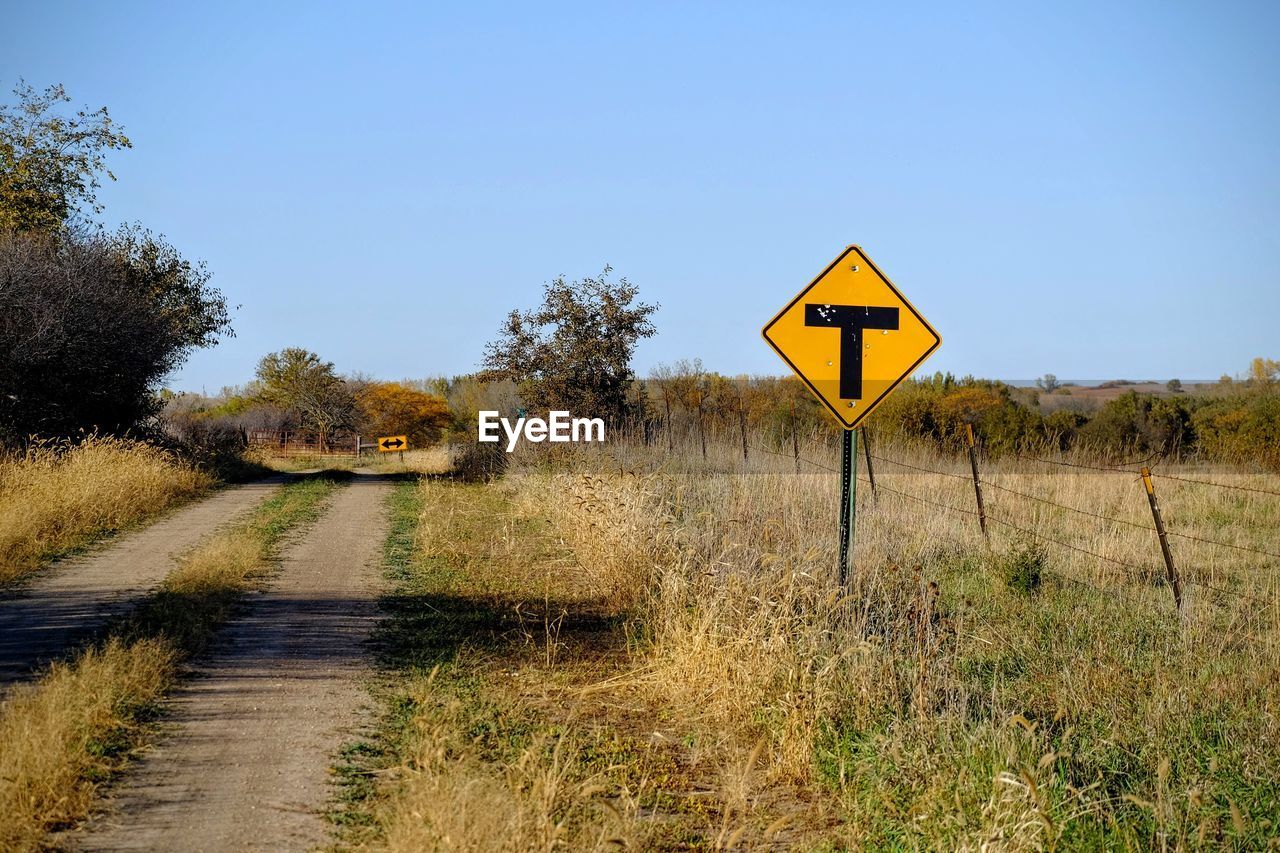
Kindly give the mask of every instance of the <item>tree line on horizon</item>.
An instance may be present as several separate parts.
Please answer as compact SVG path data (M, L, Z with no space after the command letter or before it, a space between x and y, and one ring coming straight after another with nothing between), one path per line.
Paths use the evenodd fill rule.
M338 431L409 435L416 445L474 438L475 414L483 408L510 414L558 409L605 419L610 431L655 444L718 441L751 437L781 445L795 434L835 436L829 416L795 378L728 376L705 369L697 358L659 365L646 377L637 377L632 364L637 343L658 333L653 318L659 306L640 301L638 288L606 267L599 275L546 283L537 308L511 311L483 352L481 369L470 375L390 382L340 374L334 365L306 349L286 348L263 357L251 382L211 398L163 392L161 383L194 352L232 334L228 305L206 269L139 224L109 233L93 222L107 152L133 146L105 109L67 111L70 99L60 85L40 92L20 82L15 106L0 105L0 448L19 446L29 436L70 437L87 432L126 433L222 452L237 450L249 429L303 431L324 443ZM1103 456L1160 455L1263 464L1280 470L1280 362L1258 357L1244 381L1225 379L1209 393L1186 394L1172 383L1162 395L1130 391L1094 409L1047 407L1041 401L1063 392L1051 375L1033 389L941 373L904 383L867 420L875 433L956 448L967 424L974 425L988 452L1082 450Z

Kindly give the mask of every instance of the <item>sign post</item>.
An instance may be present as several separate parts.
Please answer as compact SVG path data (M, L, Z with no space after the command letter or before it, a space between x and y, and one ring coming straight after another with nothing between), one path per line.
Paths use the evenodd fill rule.
M842 434L841 489L839 560L839 583L842 591L847 591L850 573L850 556L852 552L855 526L856 498L856 471L857 461L856 454L857 434L856 430L844 430Z
M842 438L839 574L842 590L847 591L854 529L854 503L856 495L856 427L942 343L939 335L858 246L850 246L764 326L762 336L836 419L844 431Z

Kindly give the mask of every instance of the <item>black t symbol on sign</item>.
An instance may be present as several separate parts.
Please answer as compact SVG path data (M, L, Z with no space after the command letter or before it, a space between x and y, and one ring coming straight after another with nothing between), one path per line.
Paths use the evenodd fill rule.
M805 326L840 327L840 370L839 393L841 399L862 399L862 330L867 329L897 330L899 326L899 309L884 307L814 304L805 304Z

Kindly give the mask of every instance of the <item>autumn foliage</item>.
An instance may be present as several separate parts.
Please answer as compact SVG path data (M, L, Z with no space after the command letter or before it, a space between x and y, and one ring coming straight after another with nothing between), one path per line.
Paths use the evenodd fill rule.
M453 419L447 402L440 397L393 382L375 382L361 388L357 395L357 405L363 429L371 435L407 435L412 446L425 446L437 443Z

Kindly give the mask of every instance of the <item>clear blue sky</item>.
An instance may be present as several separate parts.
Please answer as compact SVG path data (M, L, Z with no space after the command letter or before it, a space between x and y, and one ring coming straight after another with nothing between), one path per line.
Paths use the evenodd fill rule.
M1280 4L1266 2L921 4L546 3L281 4L258 3L20 3L6 10L0 38L0 81L64 82L78 103L109 106L136 144L110 160L119 180L102 193L108 223L134 219L166 234L187 256L204 259L233 304L238 337L195 357L171 384L195 390L246 381L262 353L290 345L310 347L346 370L390 378L471 371L506 310L534 304L549 277L590 275L608 263L661 305L658 337L641 346L637 367L693 355L722 372L782 373L785 367L759 338L759 327L847 243L859 242L942 333L945 343L926 368L1007 378L1211 377L1243 371L1251 356L1280 354Z

